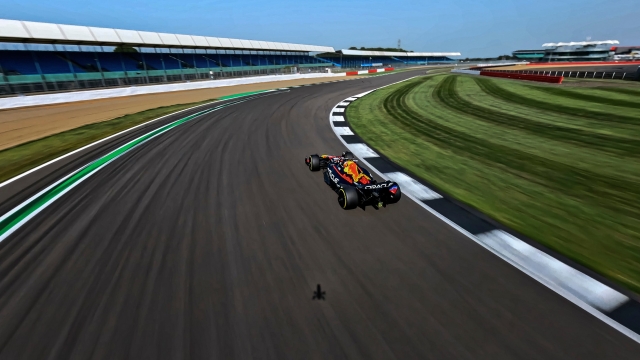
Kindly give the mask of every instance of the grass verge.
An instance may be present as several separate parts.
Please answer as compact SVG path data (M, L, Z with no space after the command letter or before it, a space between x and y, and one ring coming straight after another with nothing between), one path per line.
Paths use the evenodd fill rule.
M91 143L156 118L178 111L216 100L212 99L203 101L155 108L140 112L126 115L110 120L83 126L22 144L0 151L0 182L2 182L74 150L78 149Z
M640 292L640 140L640 102L632 86L619 85L622 91L606 91L600 88L578 87L553 87L509 80L448 74L421 77L379 90L353 103L346 111L353 130L370 144L392 160L462 201L478 209L504 224L635 291Z

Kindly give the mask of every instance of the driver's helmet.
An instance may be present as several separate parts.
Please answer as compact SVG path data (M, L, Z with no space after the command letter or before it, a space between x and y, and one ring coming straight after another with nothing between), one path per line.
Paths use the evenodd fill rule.
M342 155L341 157L349 160L353 160L354 158L354 154L348 151L344 151L343 153L342 151Z

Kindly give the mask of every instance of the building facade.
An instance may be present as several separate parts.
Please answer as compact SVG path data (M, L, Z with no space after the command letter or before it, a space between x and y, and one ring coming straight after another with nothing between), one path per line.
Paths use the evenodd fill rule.
M546 43L542 45L543 49L537 50L517 50L511 54L518 59L536 62L576 62L599 61L626 60L640 59L636 54L640 51L640 46L622 47L616 46L620 42L616 40L607 40L603 41L597 41Z

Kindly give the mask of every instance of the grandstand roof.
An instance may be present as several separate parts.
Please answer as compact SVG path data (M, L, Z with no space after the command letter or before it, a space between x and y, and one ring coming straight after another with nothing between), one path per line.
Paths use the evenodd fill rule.
M440 56L459 56L462 54L458 52L400 52L378 51L371 51L357 50L343 49L338 51L345 55L368 56L384 56L407 57L417 57Z
M95 45L113 45L124 44L136 46L189 47L198 48L215 48L232 49L317 52L334 52L334 47L287 43L236 39L151 32L58 24L0 19L0 41L42 43L65 43Z
M591 45L612 44L619 44L619 40L605 40L603 41L593 41L571 42L566 42L550 43L546 43L541 46L545 47L549 47L568 46L575 46L577 45L582 46Z

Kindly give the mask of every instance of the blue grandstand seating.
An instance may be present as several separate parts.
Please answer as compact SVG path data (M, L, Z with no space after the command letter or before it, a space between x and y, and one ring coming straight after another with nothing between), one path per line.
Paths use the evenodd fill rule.
M125 70L126 71L138 71L142 69L143 69L142 64L139 62L130 57L123 53L117 53L115 54L119 55Z
M217 57L220 63L223 67L228 67L232 66L233 62L233 60L229 55L223 54L217 54Z
M382 63L383 65L406 64L424 64L430 62L451 62L455 60L445 57L372 57L371 59L367 56L345 56L341 57L337 56L330 56L332 57L318 58L319 61L323 61L330 62L338 66L353 67L367 66L367 64L371 64Z
M233 66L251 66L251 64L249 62L248 55L246 58L241 55L231 55L231 57L235 64L237 64Z
M63 53L49 52L34 52L41 69L44 74L58 74L71 73L72 71L69 63L61 58L65 55ZM81 71L78 67L73 70Z
M220 53L211 53L196 49L184 49L185 52L179 52L174 49L164 49L160 52L146 52L152 49L145 49L140 52L112 52L103 48L94 50L83 46L62 48L66 51L45 50L40 47L36 50L0 50L0 94L30 92L78 88L93 88L107 86L117 86L202 79L209 78L208 69L217 69L215 78L256 74L266 74L283 71L283 67L301 65L302 68L315 64L320 67L332 62L307 55L248 53L240 54L236 52Z
M211 67L215 67L215 63L211 61L206 61L208 60L201 55L203 54L194 54L194 65L198 68L206 69L207 68Z
M164 68L162 54L150 53L147 53L139 55L144 58L144 62L149 70L163 70Z
M166 53L108 52L84 52L22 51L0 51L0 64L5 74L26 75L39 74L32 57L36 57L44 74L57 74L70 73L72 67L74 73L90 73L100 71L98 63L104 72L139 72L145 70L160 70L201 69L227 67L276 66L289 66L303 64L339 64L339 58L333 57L324 59L305 55L241 54ZM366 57L346 57L342 60L348 66L360 66L372 63L382 63L386 65L391 65L399 63L424 63L424 58L407 58L377 57L370 59ZM438 60L446 61L451 59L443 58Z
M180 60L180 66L184 69L193 69L195 68L194 63L194 59L193 54L172 54L172 56Z
M163 59L164 65L166 70L174 70L183 68L183 67L180 62L178 57L176 55L178 54L163 54Z
M97 56L100 62L101 68L102 66L103 71L108 72L119 72L124 71L121 57L119 53L98 53Z
M258 55L259 58L262 65L275 65L275 64L272 58L271 58L267 55Z
M5 75L38 75L39 73L36 67L31 53L23 51L0 51L0 66Z
M94 53L80 52L69 52L65 55L69 61L73 63L75 72L99 72L100 70L98 67L97 57Z
M268 58L272 61L274 65L281 65L284 63L284 59L285 58L276 56L270 55L268 55Z
M204 57L209 60L209 67L221 67L220 59L219 59L217 55L213 54L209 54L205 55L201 55Z
M135 53L131 52L132 53L121 53L121 56L127 60L131 60L137 64L136 66L137 70L162 70L162 66L158 67L149 64L143 54L139 53Z
M165 53L109 52L95 52L13 51L0 51L0 65L5 73L28 75L39 74L33 60L35 56L44 74L59 74L72 72L81 73L99 72L99 66L106 72L139 72L145 70L159 70L202 69L224 67L279 66L287 66L303 64L334 64L338 65L340 57L321 58L304 55L242 54ZM411 64L416 63L424 63L424 58L414 57L401 58L385 57L357 57L345 56L343 62L348 66L360 66L372 63L381 63L388 65L403 63ZM447 57L440 58L430 58L429 61L451 61Z

